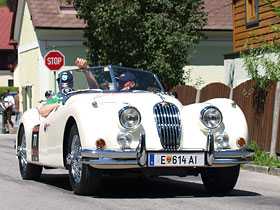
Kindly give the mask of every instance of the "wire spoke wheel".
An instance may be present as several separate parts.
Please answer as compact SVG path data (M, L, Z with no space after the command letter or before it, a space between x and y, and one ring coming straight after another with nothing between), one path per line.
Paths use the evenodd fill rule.
M72 160L71 167L71 171L73 178L76 183L79 183L81 179L82 173L81 153L81 148L80 139L78 135L74 135L73 138L71 146L71 154Z
M20 165L20 166L23 171L26 171L27 165L27 159L26 144L26 137L24 133L21 137L21 143L19 147L19 160L21 164Z
M23 125L20 129L19 134L19 140L17 148L17 152L18 156L20 173L23 179L30 180L37 180L40 178L42 171L42 166L33 164L32 163L28 163L27 152L26 141L27 141Z
M96 169L86 164L83 164L81 160L82 160L81 151L82 153L82 146L81 141L78 130L76 125L74 124L70 130L68 142L68 154L66 158L67 159L69 174L70 182L75 194L84 195L89 195L96 194L98 191L102 180L101 177L102 173L101 170Z

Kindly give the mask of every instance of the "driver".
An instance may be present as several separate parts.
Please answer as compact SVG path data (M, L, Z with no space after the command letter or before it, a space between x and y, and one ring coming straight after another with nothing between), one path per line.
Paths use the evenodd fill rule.
M126 91L133 90L135 87L136 82L136 78L135 75L129 72L128 72L121 74L118 79L119 89L120 90Z

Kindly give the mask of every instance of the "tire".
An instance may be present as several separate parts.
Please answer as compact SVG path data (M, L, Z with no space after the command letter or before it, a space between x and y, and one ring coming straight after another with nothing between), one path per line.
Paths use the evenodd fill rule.
M18 155L19 165L20 172L22 179L27 180L37 180L40 178L42 171L42 166L37 165L29 163L27 163L26 143L26 139L25 132L23 127L20 128L19 137L19 145L18 145L20 153L19 151Z
M81 155L81 146L80 139L77 127L76 125L73 125L70 131L69 135L67 155L67 156L69 160L69 156L71 160L68 166L69 176L70 182L73 190L75 194L82 195L90 195L97 194L102 181L101 177L102 175L100 170L93 168L90 166L86 164L82 164L79 158Z
M209 193L216 194L226 194L233 190L234 187L238 179L240 169L240 165L238 165L233 167L215 168L208 168L204 170L201 174L202 180L205 187Z

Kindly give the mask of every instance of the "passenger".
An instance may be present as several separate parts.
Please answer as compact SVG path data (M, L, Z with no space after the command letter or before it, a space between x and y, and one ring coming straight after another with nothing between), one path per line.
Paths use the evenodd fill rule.
M61 94L59 93L55 96L54 96L52 91L50 90L48 91L46 91L45 96L47 100L45 104L42 105L39 109L39 114L43 117L47 117L59 103L61 99ZM57 78L58 84L61 80L61 86L62 92L64 88L72 88L73 86L73 78L72 74L68 71L66 71L61 73L60 72L58 79Z
M89 86L92 89L97 89L100 87L99 86L95 78L91 72L89 71L87 71L87 60L81 58L77 58L77 60L75 62L76 66L84 72L86 76ZM59 104L61 97L60 93L58 93L56 97L54 97L50 100L49 100L39 108L39 114L44 117L47 117L54 108ZM61 73L60 72L58 79L57 78L58 84L61 80L61 88L62 90L66 88L73 88L73 78L72 74L68 71L66 71Z
M99 87L98 83L95 78L91 72L92 71L87 71L87 61L86 59L78 58L77 59L75 62L76 66L80 69L83 70L86 76L90 89L98 89Z

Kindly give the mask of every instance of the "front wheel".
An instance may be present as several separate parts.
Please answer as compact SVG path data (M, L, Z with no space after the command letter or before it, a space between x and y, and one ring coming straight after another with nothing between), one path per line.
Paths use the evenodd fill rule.
M202 180L204 185L208 192L216 194L226 194L233 190L234 187L238 179L240 169L240 165L236 165L238 166L219 168L208 168L204 170L201 174Z
M86 164L82 164L81 161L81 151L82 149L79 135L78 130L76 125L73 125L70 131L68 144L68 148L67 163L69 164L68 171L69 169L69 174L70 182L75 194L84 195L89 195L96 194L98 191L99 187L101 183L101 171L97 169L93 168Z
M37 180L40 178L42 171L42 166L31 164L27 162L27 158L26 139L25 132L23 127L21 127L19 132L19 136L18 155L19 165L20 173L23 179L26 180Z

